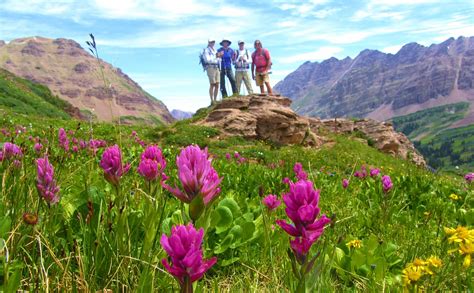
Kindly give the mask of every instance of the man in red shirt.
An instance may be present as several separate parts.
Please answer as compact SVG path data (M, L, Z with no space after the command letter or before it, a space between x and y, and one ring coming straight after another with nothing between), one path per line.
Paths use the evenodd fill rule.
M264 83L266 87L268 95L273 95L272 89L270 83L269 76L269 72L271 68L271 64L272 64L270 55L268 50L262 47L262 43L257 39L254 43L255 50L252 54L252 66L251 70L252 72L252 77L256 82L257 86L259 86L262 94L264 94ZM254 73L256 68L256 74Z

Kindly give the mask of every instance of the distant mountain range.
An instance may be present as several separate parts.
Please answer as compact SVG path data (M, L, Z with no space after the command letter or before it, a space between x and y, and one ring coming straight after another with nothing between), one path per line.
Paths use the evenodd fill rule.
M171 115L177 120L181 120L190 118L194 115L193 114L192 112L188 112L176 109L174 109L171 111Z
M32 37L12 40L8 44L0 40L0 67L5 69L19 77L47 86L53 94L81 110L82 116L91 116L103 121L121 120L126 123L144 122L149 123L168 123L174 120L165 105L145 91L134 81L119 69L102 60L99 61L81 47L77 42L67 39L51 39L39 37Z
M379 120L385 120L437 106L461 102L467 102L470 106L464 118L456 122L456 126L468 125L474 122L474 37L460 37L456 39L451 38L439 44L434 44L428 47L415 43L406 44L395 54L386 54L376 50L364 50L354 59L347 57L341 60L331 58L322 62L306 62L275 86L275 90L293 100L292 107L300 114L325 118L338 117L367 117Z

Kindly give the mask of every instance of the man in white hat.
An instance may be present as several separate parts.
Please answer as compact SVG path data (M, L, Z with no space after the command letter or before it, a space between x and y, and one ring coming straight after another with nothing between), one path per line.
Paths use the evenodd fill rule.
M208 41L208 45L206 49L204 49L204 54L205 66L206 70L209 80L210 85L209 89L209 93L211 101L211 104L213 104L217 101L217 97L219 88L220 74L220 58L222 54L217 52L214 48L215 43L215 39L209 37Z
M221 89L222 98L228 97L225 85L225 77L227 76L231 84L233 94L238 94L237 90L234 76L232 68L232 64L234 56L234 50L230 48L231 43L232 42L224 38L220 44L222 46L217 52L222 54L221 59L220 87Z
M244 41L238 41L239 48L236 52L235 59L235 68L236 72L235 75L237 91L240 93L241 84L243 80L249 95L253 94L253 90L248 72L248 70L250 67L251 60L251 56L248 50L244 48L245 44Z

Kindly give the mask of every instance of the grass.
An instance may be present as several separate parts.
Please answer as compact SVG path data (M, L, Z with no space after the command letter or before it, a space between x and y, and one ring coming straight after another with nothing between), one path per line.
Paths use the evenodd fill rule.
M26 132L6 137L0 134L1 141L12 141L21 147L24 153L19 170L8 160L0 164L2 181L0 213L0 287L5 291L126 291L161 292L177 290L177 282L164 270L160 260L166 256L157 240L148 254L143 254L145 239L167 233L172 225L185 223L186 207L168 192L158 188L156 196L136 171L142 148L130 134L134 129L141 140L160 145L167 160L166 175L171 186L179 183L175 160L182 147L192 143L208 148L213 158L212 164L222 179L220 196L210 209L211 221L204 238L205 257L218 256L218 262L195 287L195 292L295 292L296 286L287 252L289 248L288 236L278 227L271 227L276 219L287 219L283 205L269 215L261 203L261 195L274 194L281 196L289 190L281 179L288 177L295 181L292 169L295 162L302 162L309 178L321 192L320 204L321 212L333 217L333 223L311 250L312 255L320 254L308 282L308 292L355 291L403 291L402 270L416 258L440 257L444 265L431 276L425 275L415 284L429 291L462 291L473 290L471 279L474 267L462 268L463 257L458 253L448 254L453 245L448 243L442 227L472 226L474 222L474 191L460 176L433 174L406 161L389 156L346 136L330 135L332 143L317 149L294 146L277 146L261 141L249 141L234 137L222 139L216 129L191 124L192 119L178 122L169 127L133 126L123 125L119 128L106 123L88 124L69 119L62 119L16 114L8 110L1 110L0 127L11 133L21 125L26 126ZM74 131L74 138L87 140L91 137L105 139L109 145L119 144L123 153L123 160L132 164L131 170L121 180L120 188L116 189L104 179L99 163L103 148L95 155L86 149L76 153L63 151L57 144L57 132L59 127ZM36 168L34 160L48 152L60 189L60 203L50 207L38 197L35 185ZM395 187L388 193L382 192L380 177L359 179L351 175L363 165L380 168L383 174L391 176ZM29 136L41 138L44 145L43 154L35 154ZM22 218L24 212L39 214L39 223L33 226L25 223ZM349 249L345 244L354 239L362 240L361 249ZM243 163L225 156L236 152L246 159ZM158 227L159 213L165 201L163 225ZM349 188L343 190L341 183L342 178L350 178ZM243 234L236 234L233 227L246 227ZM230 208L225 218L218 211ZM451 194L456 194L460 199L450 199Z

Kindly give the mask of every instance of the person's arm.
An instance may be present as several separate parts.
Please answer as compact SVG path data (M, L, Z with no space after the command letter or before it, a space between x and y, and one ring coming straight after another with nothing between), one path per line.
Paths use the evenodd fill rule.
M266 55L267 61L267 65L266 70L267 72L271 70L271 66L272 62L271 63L271 58L270 54L268 50L265 50L264 54Z
M212 51L207 48L206 47L204 54L204 58L207 64L208 63L213 63L213 62L215 58L215 56L212 56Z
M255 79L255 65L253 61L253 54L252 57L252 62L251 69L252 75L252 79Z

